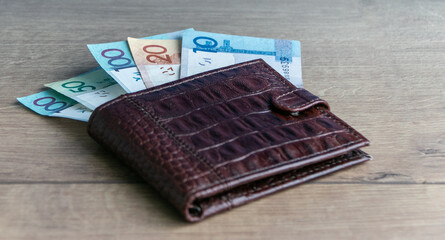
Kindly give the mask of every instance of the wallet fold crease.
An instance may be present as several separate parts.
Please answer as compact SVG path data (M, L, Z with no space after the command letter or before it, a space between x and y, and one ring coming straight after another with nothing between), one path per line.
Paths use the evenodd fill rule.
M101 106L94 111L89 121L88 130L91 137L112 151L134 169L181 212L187 221L198 221L222 211L247 203L255 199L350 166L369 160L370 156L359 149L368 145L369 141L346 123L330 112L328 103L304 89L295 87L262 60L255 60L199 74L135 93L127 94Z

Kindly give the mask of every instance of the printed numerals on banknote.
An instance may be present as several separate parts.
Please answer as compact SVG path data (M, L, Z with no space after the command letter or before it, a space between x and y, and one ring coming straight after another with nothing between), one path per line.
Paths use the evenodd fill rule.
M141 75L146 87L148 88L179 79L180 60L181 44L181 40L166 40L144 39L128 38L128 43L135 62Z
M231 35L188 30L183 33L182 46L181 69L181 78L210 70L260 58L262 59L297 87L302 87L301 58L300 42L291 40L270 39Z
M284 77L297 87L303 87L301 68L301 50L299 41L289 40L258 38L197 31L191 28L185 30L151 36L140 39L130 37L125 41L87 45L100 67L75 77L51 83L45 84L50 90L17 99L21 103L35 112L46 116L61 117L84 121L88 121L92 111L101 105L114 99L124 94L143 90L203 72L255 59L261 58Z
M146 87L137 68L129 48L127 41L119 41L121 42L116 42L97 44L91 44L87 45L90 51L101 67L115 80L119 83L127 93L134 92L146 89ZM181 39L184 30L175 32L162 34L143 38L144 39Z
M24 97L17 98L18 101L38 114L47 116L56 117L68 118L81 121L88 121L92 111L73 100L60 94L53 90L47 90L42 92Z

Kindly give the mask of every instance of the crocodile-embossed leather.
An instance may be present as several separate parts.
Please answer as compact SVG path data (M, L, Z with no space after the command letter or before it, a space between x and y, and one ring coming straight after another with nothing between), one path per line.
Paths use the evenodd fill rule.
M181 80L139 92L124 95L96 109L89 121L89 134L97 141L107 147L131 166L179 210L188 221L197 221L224 210L238 206L265 195L370 159L360 148L369 144L367 139L329 111L329 106L325 101L300 88L295 87L262 60L255 60L185 78Z

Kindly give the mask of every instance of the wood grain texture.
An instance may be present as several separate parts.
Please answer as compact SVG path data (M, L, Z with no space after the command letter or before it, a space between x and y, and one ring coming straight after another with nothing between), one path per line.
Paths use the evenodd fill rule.
M92 2L60 0L14 1L0 0L0 201L0 239L136 239L141 238L166 239L310 239L315 238L364 239L444 239L445 232L445 1L379 1L367 0L331 1L327 0L305 1L284 0L280 1L183 1L101 0ZM372 146L365 150L375 157L373 161L280 193L197 224L188 224L132 171L87 136L85 123L64 119L41 117L21 106L15 99L42 90L43 84L72 77L97 66L85 44L125 40L128 36L140 37L189 28L205 31L273 38L301 40L304 87L328 101L334 113L345 120L371 140Z
M185 223L177 212L144 184L57 184L17 185L12 188L8 185L0 185L0 200L2 204L2 215L7 217L0 220L3 227L2 234L10 239L87 239L91 238L108 239L136 239L140 238L165 239L268 239L363 239L388 239L392 238L407 239L443 239L443 226L445 222L445 202L436 200L445 198L445 185L400 185L396 187L385 184L366 185L360 184L316 184L310 183L271 196L239 208L234 211L229 211L196 224Z

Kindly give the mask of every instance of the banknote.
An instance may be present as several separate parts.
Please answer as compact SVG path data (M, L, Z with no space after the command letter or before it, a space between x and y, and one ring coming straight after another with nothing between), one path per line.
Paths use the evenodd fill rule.
M182 41L181 64L180 78L185 77L206 71L238 63L261 58L284 77L297 87L302 87L301 58L300 42L292 40L269 39L213 33L190 30L186 30L183 35Z
M146 87L149 88L179 79L179 78L181 43L181 39L171 40L141 39L139 39L128 37L128 44L134 60Z
M92 110L96 109L98 107L103 104L116 98L126 93L124 89L119 85L115 84L110 86L86 93L77 96L78 102L81 103L88 108Z
M91 109L92 106L96 106L96 104L91 105L89 101L85 101L84 99L93 100L85 96L93 96L98 94L98 92L105 88L110 88L114 89L119 88L123 90L119 92L115 91L111 92L120 94L114 97L117 97L125 92L103 69L99 67L78 76L65 80L44 84L46 86L74 100ZM100 94L98 95L103 96L105 94ZM115 84L117 86L110 87ZM105 98L109 99L109 95ZM104 97L99 98L104 100Z
M135 92L141 90L146 89L142 79L133 59L128 46L127 41L119 41L121 42L116 42L97 44L91 44L87 45L90 51L101 67L115 80L119 83L126 92ZM143 38L144 39L180 39L184 30L175 32L162 34Z
M84 106L69 98L51 89L35 94L31 95L25 97L17 98L18 101L35 112L41 115L56 117L68 118L76 120L84 121L88 121L92 111Z

